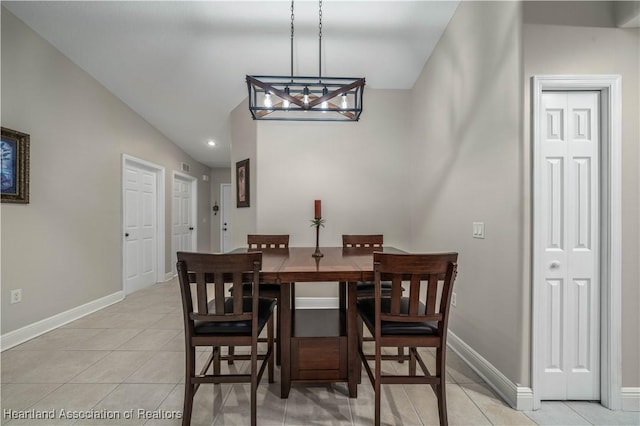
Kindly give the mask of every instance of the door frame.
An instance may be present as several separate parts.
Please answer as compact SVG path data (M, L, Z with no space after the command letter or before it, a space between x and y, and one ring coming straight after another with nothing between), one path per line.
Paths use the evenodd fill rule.
M230 192L232 189L232 183L224 183L220 185L220 210L221 214L219 226L220 236L220 252L224 254L224 233L223 229L224 225L224 220L223 220L225 204L224 197L224 187L228 187ZM230 193L230 198L232 198L232 193Z
M124 222L125 214L125 174L126 166L129 165L150 169L154 172L156 179L156 218L157 222L156 237L156 283L165 281L165 194L165 168L157 164L124 153L122 154L121 171L121 235L122 281L122 289L125 295L128 294L125 287L126 279L125 263L126 265L125 252Z
M191 220L194 231L191 235L191 242L193 250L197 251L198 217L197 211L198 199L198 180L196 177L174 170L172 176L172 182L171 180L172 187L171 196L172 208L171 210L173 215L173 203L174 201L173 196L175 188L175 179L178 177L189 182L191 187ZM176 274L175 265L172 265L172 271ZM172 242L172 251L176 251L176 250ZM173 228L171 231L172 241L173 243Z
M536 221L540 216L541 202L540 177L540 105L543 91L601 91L600 119L601 125L600 176L600 284L600 404L612 410L621 410L621 202L621 75L538 75L531 78L532 103L531 120L533 166L532 195L532 317L531 350L531 379L534 409L539 409L541 404L540 391L543 353L541 343L543 339L542 321L543 309L543 293L537 284L542 264L538 254L542 244L537 232Z

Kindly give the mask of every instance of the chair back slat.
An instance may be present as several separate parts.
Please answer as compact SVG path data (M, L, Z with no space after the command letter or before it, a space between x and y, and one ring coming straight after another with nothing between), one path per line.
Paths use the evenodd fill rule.
M287 249L289 246L289 234L247 234L247 240L248 248L251 250L255 250L257 249L262 251L272 249Z
M400 277L394 277L392 281L391 300L391 313L396 314L400 314L401 307L402 285L402 281ZM376 289L376 294L381 294L381 289Z
M438 287L438 274L430 274L428 278L427 292L426 314L430 315L435 314L436 303Z
M456 268L458 253L426 254L396 254L375 252L374 257L374 268L376 284L376 325L380 327L379 321L412 322L437 321L439 329L446 326ZM380 284L381 280L392 281L393 288L390 297L389 312L381 312L381 299ZM408 311L401 312L402 292L400 288L402 282L409 282ZM420 300L421 293L425 296L426 300ZM441 305L436 304L439 297ZM421 301L425 307L420 309ZM440 309L436 313L436 306ZM426 287L426 291L420 291Z
M253 296L250 294L243 294L243 292L233 292L233 313L237 315L243 313L243 296ZM242 288L242 273L233 273L233 286L236 288Z
M224 281L223 275L222 271L214 271L214 291L215 309L216 315L224 311L224 305L225 299L224 290L224 286L218 285L216 284Z
M342 235L343 248L354 247L360 247L379 248L383 246L383 234L371 234L369 235Z
M205 276L204 272L198 272L194 275L196 275L196 285L198 313L199 312L203 314L208 314L207 297L207 292Z
M409 315L417 315L419 310L420 288L420 280L418 276L412 275L410 280L409 301Z
M187 329L192 328L194 320L215 322L224 321L240 321L255 320L254 310L244 311L242 292L233 295L233 306L231 312L225 312L225 284L241 285L248 282L253 286L258 285L259 273L261 266L262 252L217 254L186 252L177 252L178 261L177 265ZM194 312L191 285L195 279L196 289L196 301L197 311ZM254 291L246 296L252 296L257 304L258 291ZM210 298L214 301L215 309L209 309ZM212 291L211 298L209 293L212 286Z

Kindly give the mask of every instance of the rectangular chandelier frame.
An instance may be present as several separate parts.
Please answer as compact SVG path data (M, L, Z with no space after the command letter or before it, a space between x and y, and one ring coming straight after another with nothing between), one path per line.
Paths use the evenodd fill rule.
M246 79L249 96L249 109L254 120L319 121L358 121L362 112L365 78L313 77L267 76L252 76L246 75Z

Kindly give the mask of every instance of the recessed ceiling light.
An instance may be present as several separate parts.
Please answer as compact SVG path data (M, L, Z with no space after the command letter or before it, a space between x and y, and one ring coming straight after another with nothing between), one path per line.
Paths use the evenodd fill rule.
M216 145L216 144L214 140L209 140L207 143L208 146L212 147Z

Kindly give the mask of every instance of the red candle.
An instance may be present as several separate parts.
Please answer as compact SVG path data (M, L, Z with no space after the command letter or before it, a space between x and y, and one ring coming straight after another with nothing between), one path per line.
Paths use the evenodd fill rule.
M321 212L321 200L315 200L314 205L315 209L315 213L314 217L317 219L321 218L322 217Z

